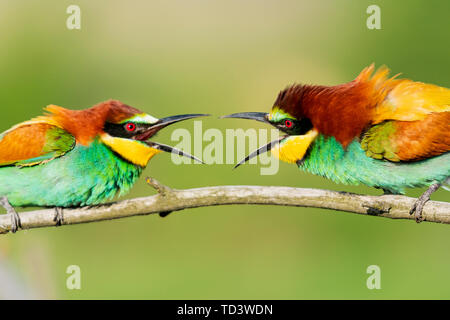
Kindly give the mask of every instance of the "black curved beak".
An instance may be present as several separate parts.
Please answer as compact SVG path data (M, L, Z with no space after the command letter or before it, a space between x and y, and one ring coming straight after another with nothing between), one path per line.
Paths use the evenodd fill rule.
M172 153L189 158L198 162L204 164L204 162L196 157L179 149L172 147L168 145L158 143L149 141L146 141L145 144L152 148L170 153Z
M208 114L186 114L184 115L179 115L167 117L160 119L155 123L151 125L145 133L147 135L147 139L154 135L155 134L160 130L168 126L179 122L182 121L195 118L207 116L211 116Z
M233 168L234 169L245 163L255 157L261 154L265 153L269 151L286 137L284 136L267 144L263 146L251 153L246 157L237 163Z
M245 112L241 113L236 113L220 117L223 118L229 118L248 119L266 123L271 124L268 120L268 113L258 112ZM269 151L275 146L283 140L287 136L284 136L267 144L263 146L251 153L246 157L237 163L234 168L235 169L253 158L261 154Z
M156 123L151 126L151 128L157 128L161 129L169 125L174 124L178 122L190 119L207 116L210 116L210 114L186 114L182 115L178 115L167 117L161 119Z
M167 152L172 153L192 159L201 163L204 163L196 157L176 148L167 145L145 140L147 140L157 133L160 130L172 124L178 123L178 122L199 117L210 116L209 114L187 114L183 115L179 115L167 117L160 119L154 124L153 124L137 139L142 141L152 148Z
M258 112L245 112L241 113L236 113L220 117L223 118L230 118L249 119L254 120L266 123L270 123L268 121L268 113Z

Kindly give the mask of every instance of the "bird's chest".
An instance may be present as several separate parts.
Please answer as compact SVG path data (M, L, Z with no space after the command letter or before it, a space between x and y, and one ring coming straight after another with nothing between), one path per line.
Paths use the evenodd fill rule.
M313 174L320 175L338 183L351 184L358 184L362 182L366 184L371 184L372 180L376 180L376 175L385 169L385 164L381 161L375 161L365 155L358 142L354 141L345 149L333 138L327 138L321 135L316 140L308 152L306 157L300 165L301 168Z
M78 146L65 158L61 158L60 162L55 162L56 171L58 171L58 164L65 177L60 180L60 184L62 188L67 190L69 194L77 194L74 197L74 202L81 201L80 205L88 205L97 204L112 198L118 193L122 194L128 192L142 173L142 168L128 162L101 143L94 143L88 147Z

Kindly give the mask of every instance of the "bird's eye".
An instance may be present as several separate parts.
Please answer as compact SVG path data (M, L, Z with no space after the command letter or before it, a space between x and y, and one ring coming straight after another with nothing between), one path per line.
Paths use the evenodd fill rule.
M136 129L136 125L133 123L127 123L125 126L126 130L129 132L134 132Z
M293 121L289 120L285 120L284 124L286 128L292 128L293 126Z

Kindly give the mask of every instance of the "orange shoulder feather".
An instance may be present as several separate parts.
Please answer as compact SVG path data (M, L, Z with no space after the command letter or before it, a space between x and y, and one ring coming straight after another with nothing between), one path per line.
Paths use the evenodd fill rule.
M364 69L356 79L357 82L370 83L377 93L374 99L379 102L375 105L372 123L376 124L386 120L410 121L423 120L432 113L450 112L450 89L435 85L418 82L406 79L396 79L397 75L388 79L389 69L384 66L380 68L373 74L374 68L374 64Z
M417 161L422 160L443 154L450 151L450 112L443 112L441 113L433 113L427 116L424 120L408 121L397 121L395 120L385 121L372 127L364 133L361 144L367 155L376 159L384 159L396 162L401 161Z
M38 118L18 125L0 135L0 166L16 165L17 166L28 166L37 164L48 161L63 155L74 148L75 142L75 138L64 130L51 123L47 122L42 118Z

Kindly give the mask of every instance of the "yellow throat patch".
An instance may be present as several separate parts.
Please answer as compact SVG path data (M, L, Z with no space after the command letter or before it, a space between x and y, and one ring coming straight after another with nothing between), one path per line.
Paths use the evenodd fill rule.
M150 159L155 155L163 151L156 149L150 147L139 141L121 138L113 137L105 133L100 136L102 142L108 146L114 151L120 155L125 159L130 162L134 164L142 167L146 167Z
M314 140L318 134L317 130L313 129L304 135L290 136L288 137L271 149L271 153L276 157L285 162L291 163L295 163L300 160L302 160L306 153L310 145Z

